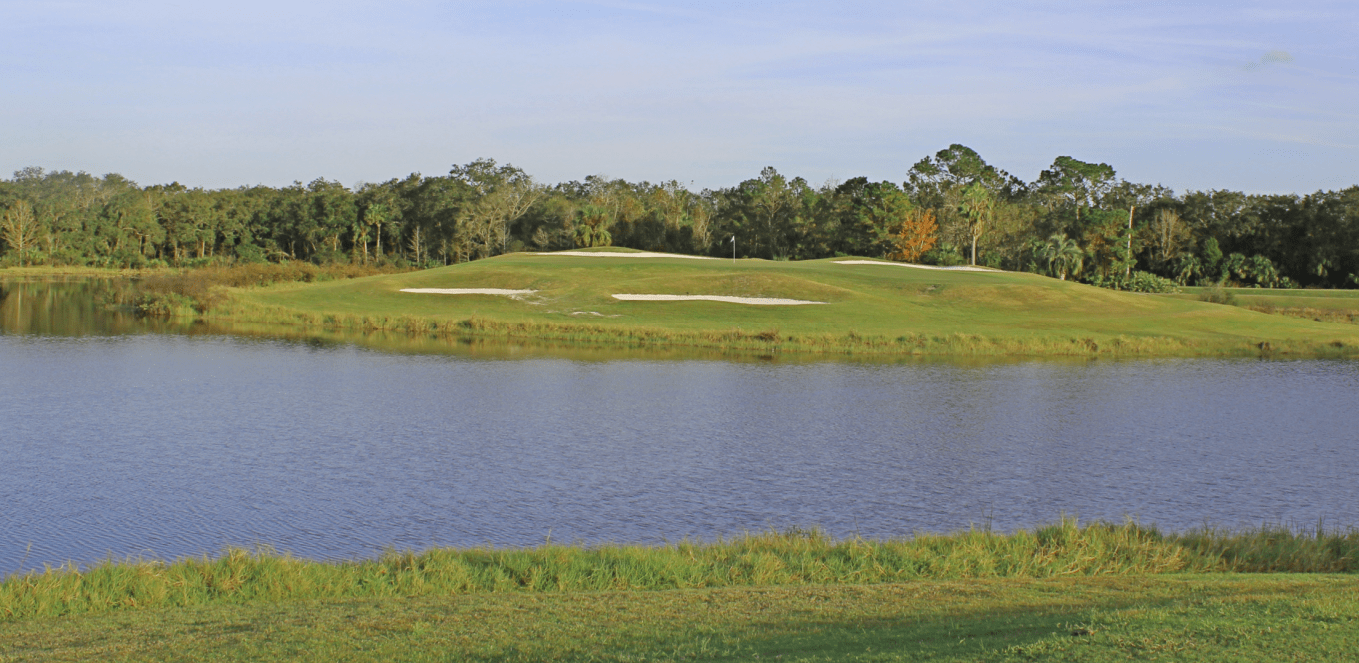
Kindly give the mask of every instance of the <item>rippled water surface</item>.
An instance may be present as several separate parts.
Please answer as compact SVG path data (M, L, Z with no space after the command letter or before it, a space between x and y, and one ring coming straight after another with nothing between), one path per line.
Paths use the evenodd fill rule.
M1085 519L1133 517L1169 528L1273 522L1359 524L1359 364L1335 361L1179 360L1074 363L870 364L530 357L486 359L464 353L402 354L339 344L150 332L133 321L76 335L59 324L40 329L14 314L14 288L0 305L6 331L0 338L0 574L56 563L138 554L171 557L259 543L316 558L369 556L386 546L529 545L543 541L654 542L775 527L819 525L837 535L885 536L954 529L989 519L1004 529L1050 522L1064 511Z

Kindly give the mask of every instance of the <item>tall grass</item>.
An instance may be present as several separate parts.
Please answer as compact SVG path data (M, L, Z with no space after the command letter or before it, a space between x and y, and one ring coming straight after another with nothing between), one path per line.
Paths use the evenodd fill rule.
M1209 528L1188 532L1175 537L1176 543L1200 557L1218 559L1229 570L1241 572L1310 572L1343 573L1359 572L1359 530L1353 529L1328 531L1321 522L1312 530L1296 529L1280 525L1236 532Z
M977 530L890 540L834 539L816 530L758 533L707 543L687 541L665 546L571 546L554 544L522 549L433 549L418 553L390 551L377 559L319 563L263 550L230 549L218 557L186 558L170 562L140 560L108 561L83 570L68 566L12 576L0 583L0 619L22 619L122 609L268 601L461 594L491 592L538 592L823 584L867 584L925 579L1032 578L1238 571L1359 572L1359 530L1298 532L1280 527L1232 533L1212 529L1170 536L1133 523L1079 525L1068 518L1050 526L1008 534Z

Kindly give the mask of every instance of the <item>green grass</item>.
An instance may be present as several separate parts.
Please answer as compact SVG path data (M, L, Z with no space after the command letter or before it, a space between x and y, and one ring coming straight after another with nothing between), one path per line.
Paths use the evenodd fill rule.
M1214 288L1183 288L1181 292L1169 297L1199 299L1212 290L1216 290L1232 304L1252 311L1319 322L1359 324L1359 290L1283 290L1244 288Z
M1247 305L1264 304L1271 304L1281 307L1302 307L1359 309L1359 290L1284 289L1236 288L1220 288L1225 292ZM1170 297L1196 299L1213 288L1185 286L1181 288L1181 292L1165 296Z
M513 254L439 269L326 283L286 284L235 290L228 302L210 311L210 319L238 323L283 323L318 328L390 331L412 334L494 337L641 347L687 346L738 350L895 355L1136 356L1268 355L1349 356L1359 352L1359 330L1348 324L1318 323L1185 299L1111 291L1026 273L937 271L873 265L839 265L830 260L796 262L558 257ZM781 307L702 302L625 302L611 298L613 293L759 296L824 301L828 305ZM521 300L485 295L429 295L401 293L400 288L529 288L540 291Z
M546 545L529 549L437 549L418 554L391 552L379 559L326 563L233 550L217 558L108 562L83 571L66 567L11 577L0 583L0 662L39 660L247 660L459 661L820 660L1224 660L1340 660L1359 654L1359 532L1266 528L1241 532L1205 531L1168 535L1133 524L1080 526L1068 519L1054 525L1007 535L975 530L886 541L834 540L811 530L751 535L724 541L651 547Z
M1205 531L1167 535L1132 523L1117 525L1097 523L1082 527L1069 519L1050 526L1005 535L979 530L887 540L835 540L815 531L758 534L709 543L687 542L657 547L545 545L526 549L433 549L422 552L389 553L377 559L327 563L262 552L231 550L217 558L191 558L174 561L111 560L84 570L66 567L12 576L0 583L0 620L58 616L138 608L298 600L516 592L684 589L720 587L882 583L921 579L1030 578L1205 572L1359 572L1359 530L1302 532L1275 527L1238 533Z
M219 605L0 622L0 661L621 661L1345 661L1359 658L1359 585L1352 576L1218 574L1108 578L994 579L855 585L644 591L617 591L322 600L246 605Z

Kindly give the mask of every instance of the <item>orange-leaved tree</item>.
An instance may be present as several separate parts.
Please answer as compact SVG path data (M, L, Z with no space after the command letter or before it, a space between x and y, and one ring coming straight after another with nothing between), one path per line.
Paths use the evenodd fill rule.
M938 226L934 211L930 209L915 208L906 214L893 239L895 250L890 259L908 262L916 261L926 252L935 246L938 240L937 234Z

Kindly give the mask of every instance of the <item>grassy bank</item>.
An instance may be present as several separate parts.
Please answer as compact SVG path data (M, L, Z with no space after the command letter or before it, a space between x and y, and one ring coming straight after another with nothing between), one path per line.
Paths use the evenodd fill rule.
M611 257L599 258L514 254L445 268L324 283L292 283L228 290L204 312L182 308L175 313L237 323L298 325L313 328L371 330L430 335L486 337L641 347L691 347L741 351L897 355L1015 356L1349 356L1359 353L1359 330L1352 325L1302 320L1183 298L1117 292L1025 273L926 270L887 265L843 265L831 260L784 262ZM803 306L759 306L703 301L661 302L616 300L614 293L773 297L826 302ZM517 298L488 295L441 295L400 293L403 288L491 288L536 290L534 294Z
M1299 532L1282 529L1166 535L1133 524L1080 526L1067 522L1008 535L976 531L889 541L833 540L814 532L769 533L704 544L584 547L547 545L523 550L435 550L365 561L322 563L234 550L214 559L109 563L80 572L67 569L10 577L0 585L0 660L204 660L503 661L777 660L781 661L1038 660L1342 660L1359 655L1359 532Z
M259 602L489 593L683 589L725 587L885 583L924 579L1018 578L1221 572L1308 572L1345 573L1359 571L1359 532L1299 532L1278 528L1235 533L1207 531L1167 535L1135 524L1078 526L1070 519L1052 526L1009 534L974 531L891 540L834 540L816 532L767 533L708 543L682 543L659 547L546 545L528 549L434 549L420 553L390 553L378 559L327 563L235 549L217 557L171 561L111 561L83 570L63 568L9 577L0 584L0 619L25 619L141 608Z

